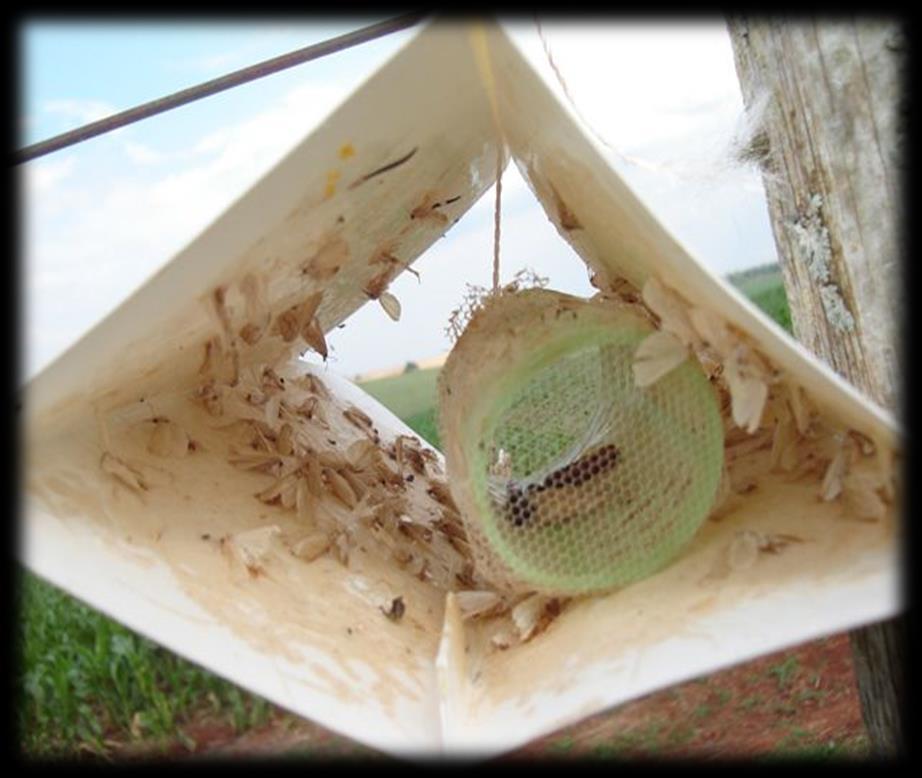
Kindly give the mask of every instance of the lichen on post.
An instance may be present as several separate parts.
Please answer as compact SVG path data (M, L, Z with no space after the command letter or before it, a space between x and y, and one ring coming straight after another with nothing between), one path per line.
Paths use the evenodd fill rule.
M806 346L875 401L894 411L901 406L898 333L904 304L899 264L900 232L902 228L901 192L904 98L902 83L904 32L893 20L772 20L732 17L727 21L746 109L758 115L752 133L759 151L740 156L757 161L761 169L795 334ZM864 717L875 752L892 755L903 751L903 617L850 632Z

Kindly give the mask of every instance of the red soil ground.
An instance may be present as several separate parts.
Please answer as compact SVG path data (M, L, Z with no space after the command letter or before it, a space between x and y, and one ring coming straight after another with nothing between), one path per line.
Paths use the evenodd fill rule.
M699 760L703 759L802 758L862 758L869 755L868 738L862 721L848 637L837 635L768 656L640 698L542 738L503 757L498 761L588 758ZM270 757L375 759L388 757L303 719L274 708L266 725L237 736L229 725L203 719L184 729L193 744L169 746L166 754L177 757L260 758ZM113 758L152 755L136 747Z

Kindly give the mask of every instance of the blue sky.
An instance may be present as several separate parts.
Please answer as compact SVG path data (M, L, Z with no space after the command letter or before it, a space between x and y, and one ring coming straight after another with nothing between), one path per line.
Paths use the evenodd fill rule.
M124 23L66 22L24 24L22 30L25 143L31 143L79 125L86 115L78 115L81 108L89 109L96 104L122 110L228 72L381 20L379 16L336 21L239 23L189 22ZM275 99L304 79L306 66L249 84L136 126L144 135L156 131L159 141L170 148L188 142L189 136ZM337 80L380 63L412 35L405 31L309 64L311 78L321 81Z
M410 29L165 113L19 167L24 216L25 378L47 364L143 282L312 129L342 100L415 33ZM612 148L611 161L668 228L717 273L772 261L774 252L761 185L756 173L730 164L729 150L743 112L729 42L719 18L712 23L628 26L615 20L585 26L545 23L544 28L556 61L582 114ZM27 22L21 27L23 100L18 122L25 145L174 91L381 19L356 17L342 20L170 23ZM423 284L407 273L391 286L405 312L393 329L381 328L381 309L368 305L331 336L333 368L350 375L440 354L450 346L442 332L467 283L488 283L492 246L492 193L488 193L446 237L417 262ZM584 269L557 235L511 166L504 179L503 251L512 259L504 269L504 279L526 264L552 279L552 287L578 294L591 294ZM557 91L532 23L511 25L512 36ZM482 255L481 263L460 260Z

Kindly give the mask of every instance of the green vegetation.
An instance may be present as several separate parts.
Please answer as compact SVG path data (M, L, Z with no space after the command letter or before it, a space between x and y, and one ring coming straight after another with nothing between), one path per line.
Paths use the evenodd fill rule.
M827 761L841 761L867 758L870 753L870 743L866 735L855 736L842 740L830 739L826 740L814 738L802 730L795 728L790 736L781 741L773 752L764 757L759 761L776 762L792 760Z
M607 743L600 743L593 747L591 752L591 756L596 758L609 760L617 757L618 753L616 748L613 744Z
M731 273L726 277L730 282L739 288L746 294L781 282L781 273L779 264L775 262L770 262Z
M608 741L595 745L590 752L592 756L599 758L655 758L663 749L664 745L676 745L686 742L694 736L694 730L684 725L671 729L668 733L664 732L665 726L662 722L652 722L640 727L616 734Z
M777 680L779 689L785 688L796 675L799 670L799 663L796 657L790 656L783 661L772 667L769 671Z
M822 700L827 696L825 692L812 689L806 689L797 693L794 698L797 703L801 703Z
M696 706L692 713L693 718L701 719L706 718L711 715L712 711L712 707L707 704L701 704Z
M732 695L727 689L719 689L716 696L718 705L723 706L727 704L730 700Z
M434 408L437 403L437 381L439 368L419 369L401 374L360 383L362 388L393 412L398 417L405 420Z
M686 723L681 723L673 728L668 735L668 742L674 747L678 747L689 743L694 737L696 733L694 728Z
M744 699L739 703L738 707L743 710L749 711L764 704L765 700L759 695L753 695Z
M728 275L728 280L753 302L759 308L789 333L793 334L790 312L781 274L780 267L776 264L767 264Z
M130 742L160 742L164 748L177 742L194 747L183 726L204 713L231 722L239 732L266 721L270 705L259 697L243 691L132 632L23 570L20 593L21 615L17 638L21 661L14 681L19 697L17 711L22 751L29 756L75 756L85 752L101 755ZM367 382L362 386L432 445L440 445L436 420L436 385L439 369L407 369L403 374ZM731 278L752 300L783 326L790 329L790 318L778 268L748 270ZM845 747L852 754L857 747L830 742L813 746L818 757L839 755ZM797 668L784 662L772 671L782 688ZM597 756L635 745L636 736L597 748ZM674 730L670 737L683 741L691 730ZM739 704L744 709L756 704L755 697ZM558 749L565 752L570 748L564 738ZM650 730L640 740L649 740L655 736Z
M437 422L437 413L436 408L429 408L429 409L413 415L405 419L406 424L431 445L437 448L441 447Z
M160 742L163 748L179 741L192 748L195 744L183 733L183 724L206 711L231 722L239 732L266 721L269 704L145 639L26 572L21 578L20 673L15 677L20 697L18 709L22 751L35 757L74 756L84 752L103 755L114 745L138 740Z
M572 736L567 735L557 739L550 744L550 750L555 753L562 754L569 752L573 749L575 742Z
M775 286L755 293L749 297L756 305L784 328L789 334L793 334L792 324L786 294L783 286Z

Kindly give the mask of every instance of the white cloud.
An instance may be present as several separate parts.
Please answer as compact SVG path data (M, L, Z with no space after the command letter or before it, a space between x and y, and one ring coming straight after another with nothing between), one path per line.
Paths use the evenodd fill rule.
M224 128L204 138L195 146L196 150L216 154L208 174L229 172L235 175L252 175L256 169L262 171L270 160L275 161L283 156L329 113L343 97L344 89L336 83L307 84L290 91L279 104L239 124Z
M302 21L282 23L260 22L249 27L245 42L221 53L171 58L163 67L172 72L185 72L202 77L217 77L230 71L252 65L258 62L310 45L371 23L360 19L345 21L332 19L328 22L318 20L308 23Z
M110 104L100 100L72 99L48 100L42 104L42 110L48 113L59 115L71 119L76 119L80 124L96 121L117 112L116 108Z
M682 24L616 21L587 24L542 22L542 28L554 62L579 113L593 131L619 155L648 162L650 168L669 170L684 177L705 176L726 157L743 105L725 24L720 20ZM518 23L508 27L513 38L555 92L569 102L549 62L534 24Z
M241 51L235 50L218 54L206 55L196 57L178 58L170 62L168 67L172 70L191 71L203 74L223 74L230 70L240 67L245 64L244 55Z
M140 124L104 167L78 147L64 156L29 164L24 170L27 376L49 362L161 266L308 133L350 90L327 80L298 87L268 109L193 140L180 150L164 151ZM575 99L595 129L615 146L669 170L665 176L615 158L616 165L673 233L718 272L763 261L773 248L757 176L750 172L721 166L720 159L742 109L725 33L715 27L687 37L686 29L664 36L616 33L606 24L596 31L565 30L547 26L548 39ZM396 281L393 289L403 305L402 321L394 325L374 303L365 307L331 336L339 371L354 373L437 354L449 346L443 332L449 314L461 298L465 283L489 284L492 264L493 192L488 193L464 218L464 222L421 258L422 286L408 273ZM554 287L580 294L591 293L584 266L553 229L512 164L504 177L503 280L525 265L551 277ZM112 107L95 101L60 100L43 107L85 122L113 112ZM532 30L530 48L545 57Z
M170 155L161 152L145 144L132 141L124 141L123 148L130 161L140 165L154 165L159 164L170 158Z
M75 167L75 158L70 156L47 159L26 164L22 173L24 183L28 197L36 197L44 194L72 175Z
M607 21L584 25L543 22L542 27L554 61L583 120L602 142L609 160L668 229L718 274L770 260L776 253L759 172L734 160L735 141L746 126L742 97L724 21L686 23ZM533 23L518 23L507 28L517 44L565 104L569 102L552 69Z
M116 146L124 152L127 163L113 158L108 167L96 169L92 150L75 148L68 157L27 163L23 181L27 375L32 374L66 348L150 276L305 136L345 94L336 83L298 87L269 109L199 140L186 150L166 153L156 148L156 142L123 141ZM59 111L91 109L80 101L57 101ZM92 175L74 175L91 169Z

